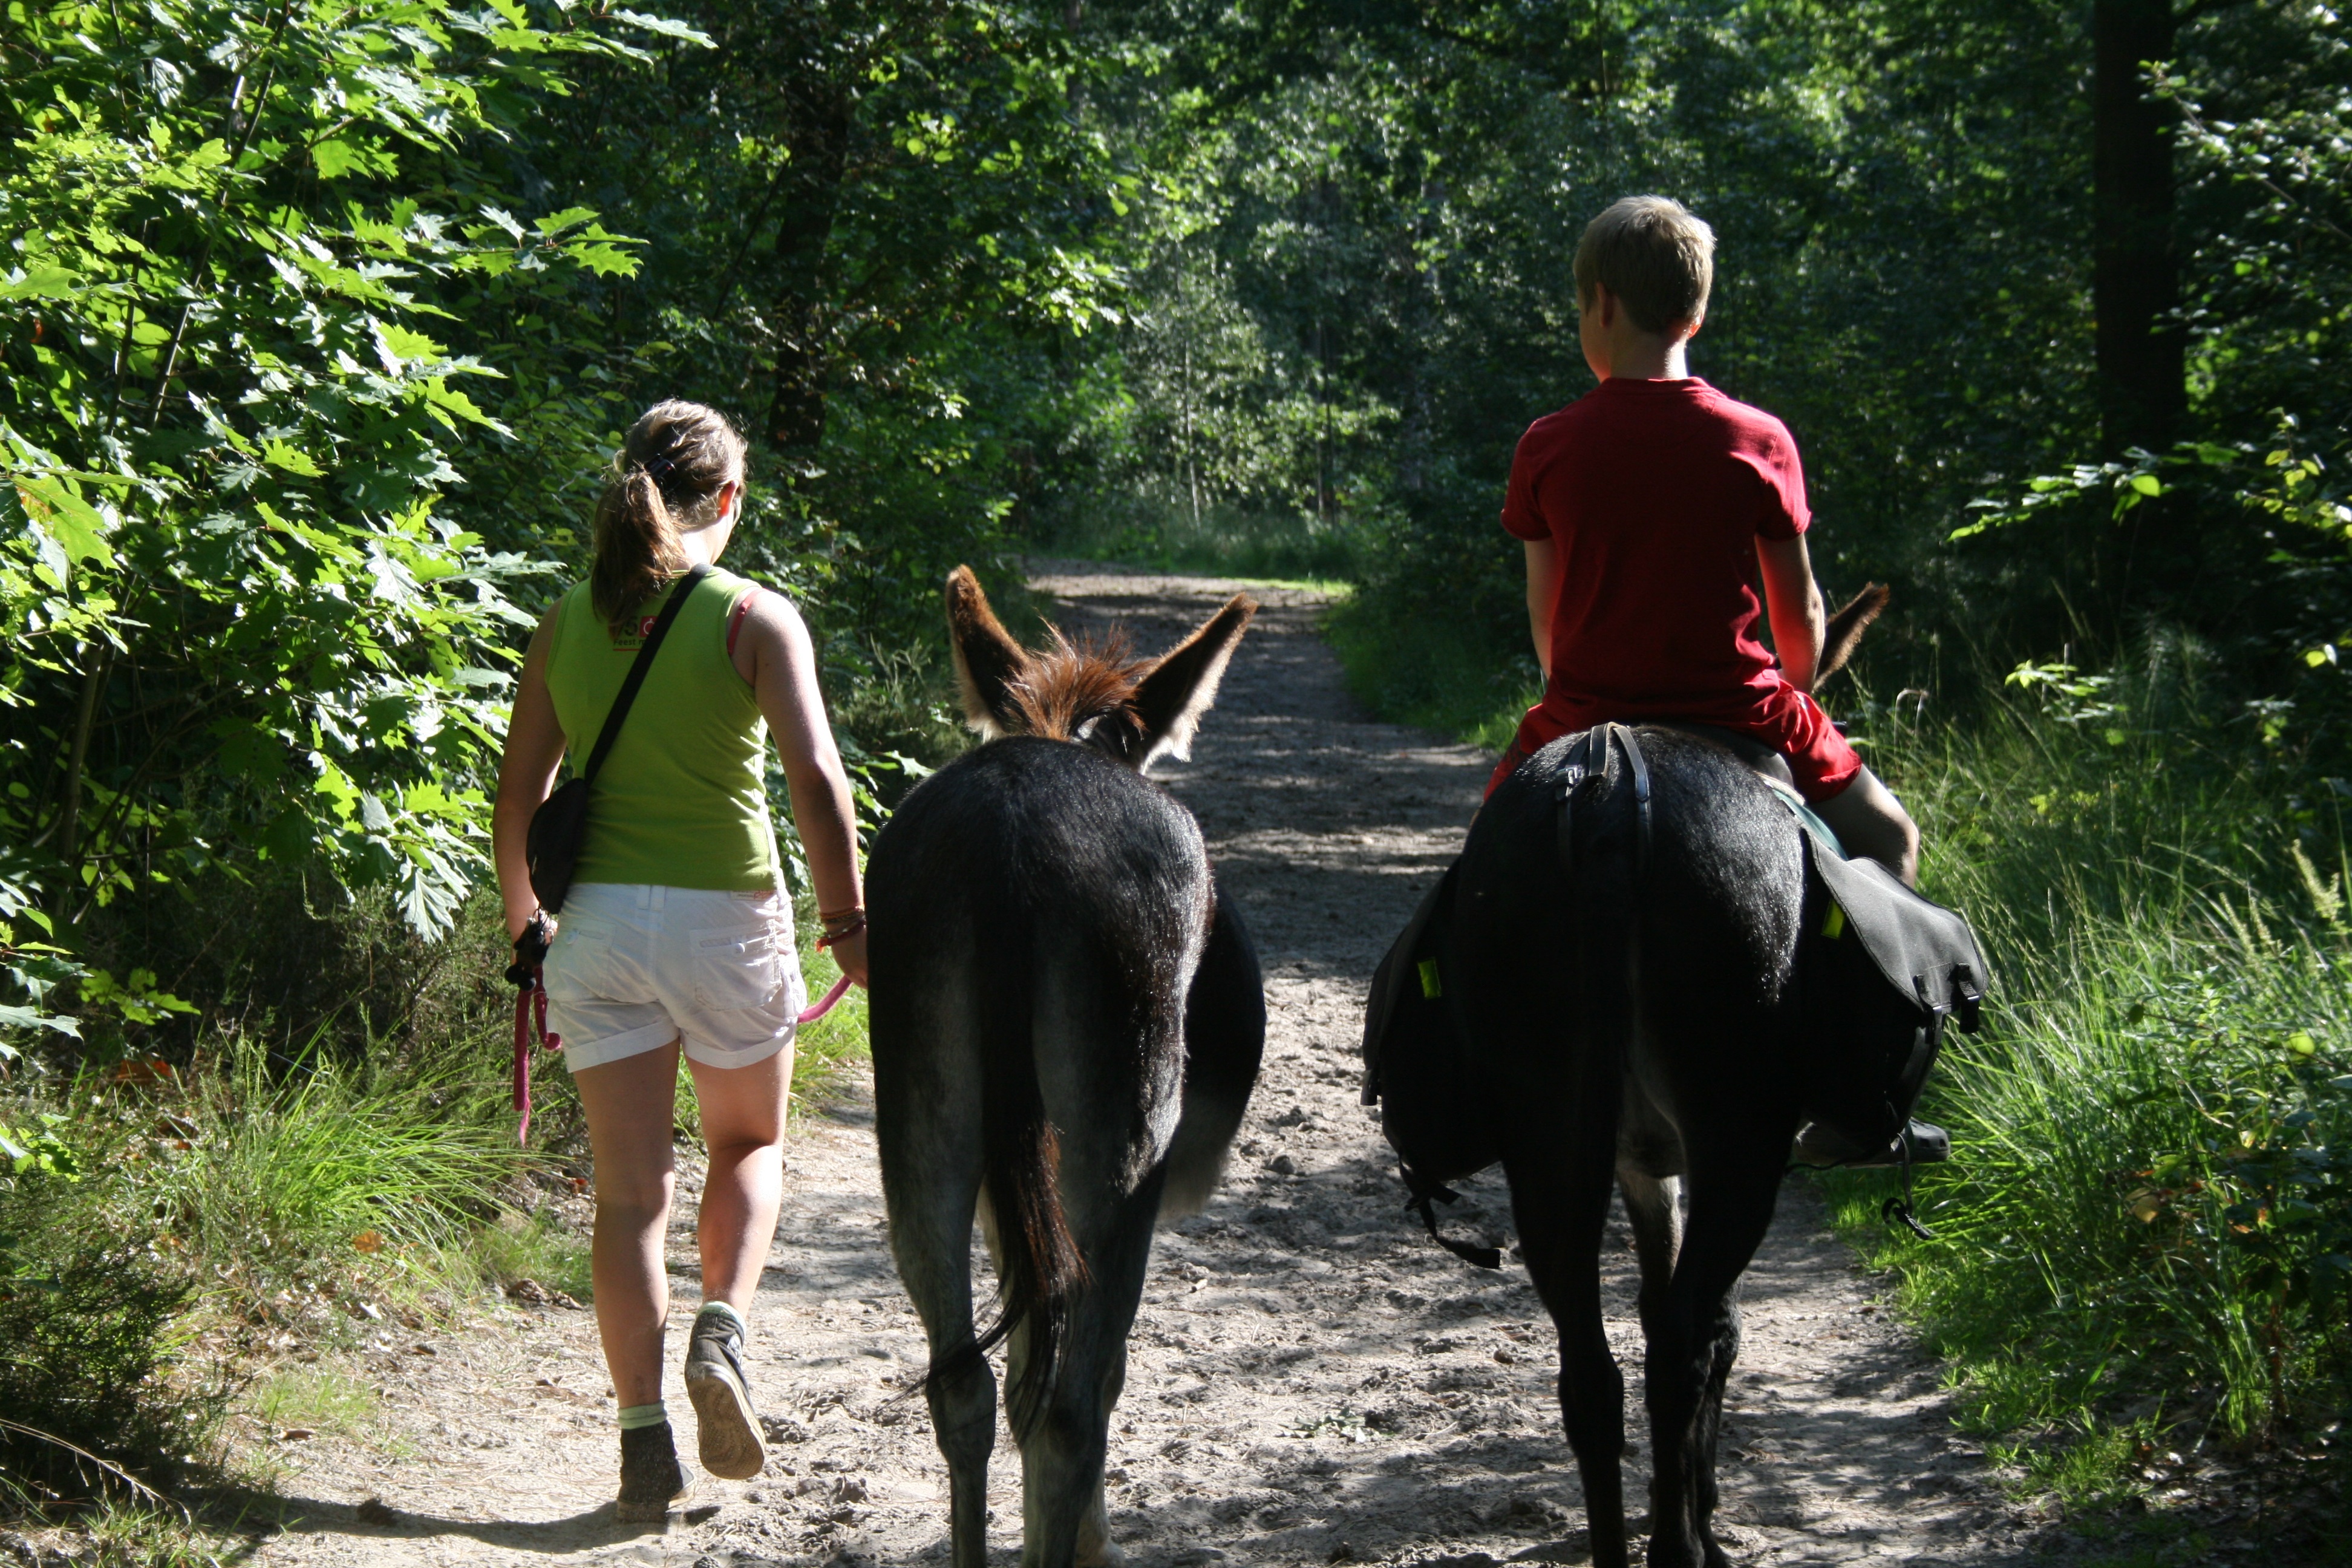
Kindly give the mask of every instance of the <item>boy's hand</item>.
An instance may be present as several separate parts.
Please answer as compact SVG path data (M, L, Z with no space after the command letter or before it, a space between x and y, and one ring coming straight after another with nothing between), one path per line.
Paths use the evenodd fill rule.
M1784 677L1797 689L1810 693L1819 665L1824 642L1826 616L1822 595L1811 573L1805 538L1801 535L1784 541L1758 538L1758 559L1764 583L1768 617Z

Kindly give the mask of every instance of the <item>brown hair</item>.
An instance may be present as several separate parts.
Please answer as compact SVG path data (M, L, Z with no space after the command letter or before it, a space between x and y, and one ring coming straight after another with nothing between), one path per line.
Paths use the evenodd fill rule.
M1664 333L1677 323L1694 321L1704 310L1711 291L1715 237L1712 229L1678 203L1661 195L1622 197L1592 220L1583 233L1574 258L1574 275L1580 308L1590 305L1597 284L1622 301L1634 323L1647 332Z
M617 624L688 565L679 533L714 521L715 499L721 487L742 479L745 442L723 416L702 405L673 399L648 409L628 431L614 462L614 474L599 500L594 514L591 586L593 607L606 622Z

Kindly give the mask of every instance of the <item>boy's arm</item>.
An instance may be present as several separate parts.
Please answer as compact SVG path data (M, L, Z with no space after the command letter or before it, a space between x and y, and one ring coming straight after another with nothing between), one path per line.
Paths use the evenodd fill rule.
M1526 558L1528 607L1531 634L1538 662L1547 685L1551 676L1552 649L1551 620L1559 592L1557 544L1548 538L1538 541L1523 540Z
M1801 691L1811 691L1821 658L1825 636L1825 612L1822 597L1811 572L1805 539L1801 534L1785 541L1758 537L1757 547L1765 588L1767 614L1785 679Z

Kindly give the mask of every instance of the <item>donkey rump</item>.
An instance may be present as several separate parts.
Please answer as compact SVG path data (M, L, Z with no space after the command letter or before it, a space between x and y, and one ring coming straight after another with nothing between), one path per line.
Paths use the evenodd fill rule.
M1964 915L1922 898L1875 860L1847 860L1815 816L1791 807L1804 830L1806 909L1790 1000L1804 1113L1864 1148L1883 1148L1903 1131L1940 1048L1947 1022L1975 1034L1990 974ZM1427 1219L1429 1199L1448 1200L1445 1185L1485 1169L1502 1157L1491 1083L1465 1029L1453 993L1444 936L1453 919L1457 868L1451 867L1421 904L1376 971L1367 1004L1361 1103L1381 1107L1382 1131L1397 1154L1411 1197ZM1584 737L1563 737L1572 755Z

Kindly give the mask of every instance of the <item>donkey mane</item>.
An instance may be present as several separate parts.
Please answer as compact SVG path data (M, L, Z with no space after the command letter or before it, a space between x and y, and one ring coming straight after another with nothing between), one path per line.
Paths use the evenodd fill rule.
M1099 641L1090 637L1076 642L1049 624L1050 647L1028 654L1025 667L1006 687L1020 732L1044 739L1072 741L1090 738L1088 724L1110 720L1132 728L1141 725L1136 701L1140 678L1151 662L1130 658L1131 646L1123 629L1115 629Z

